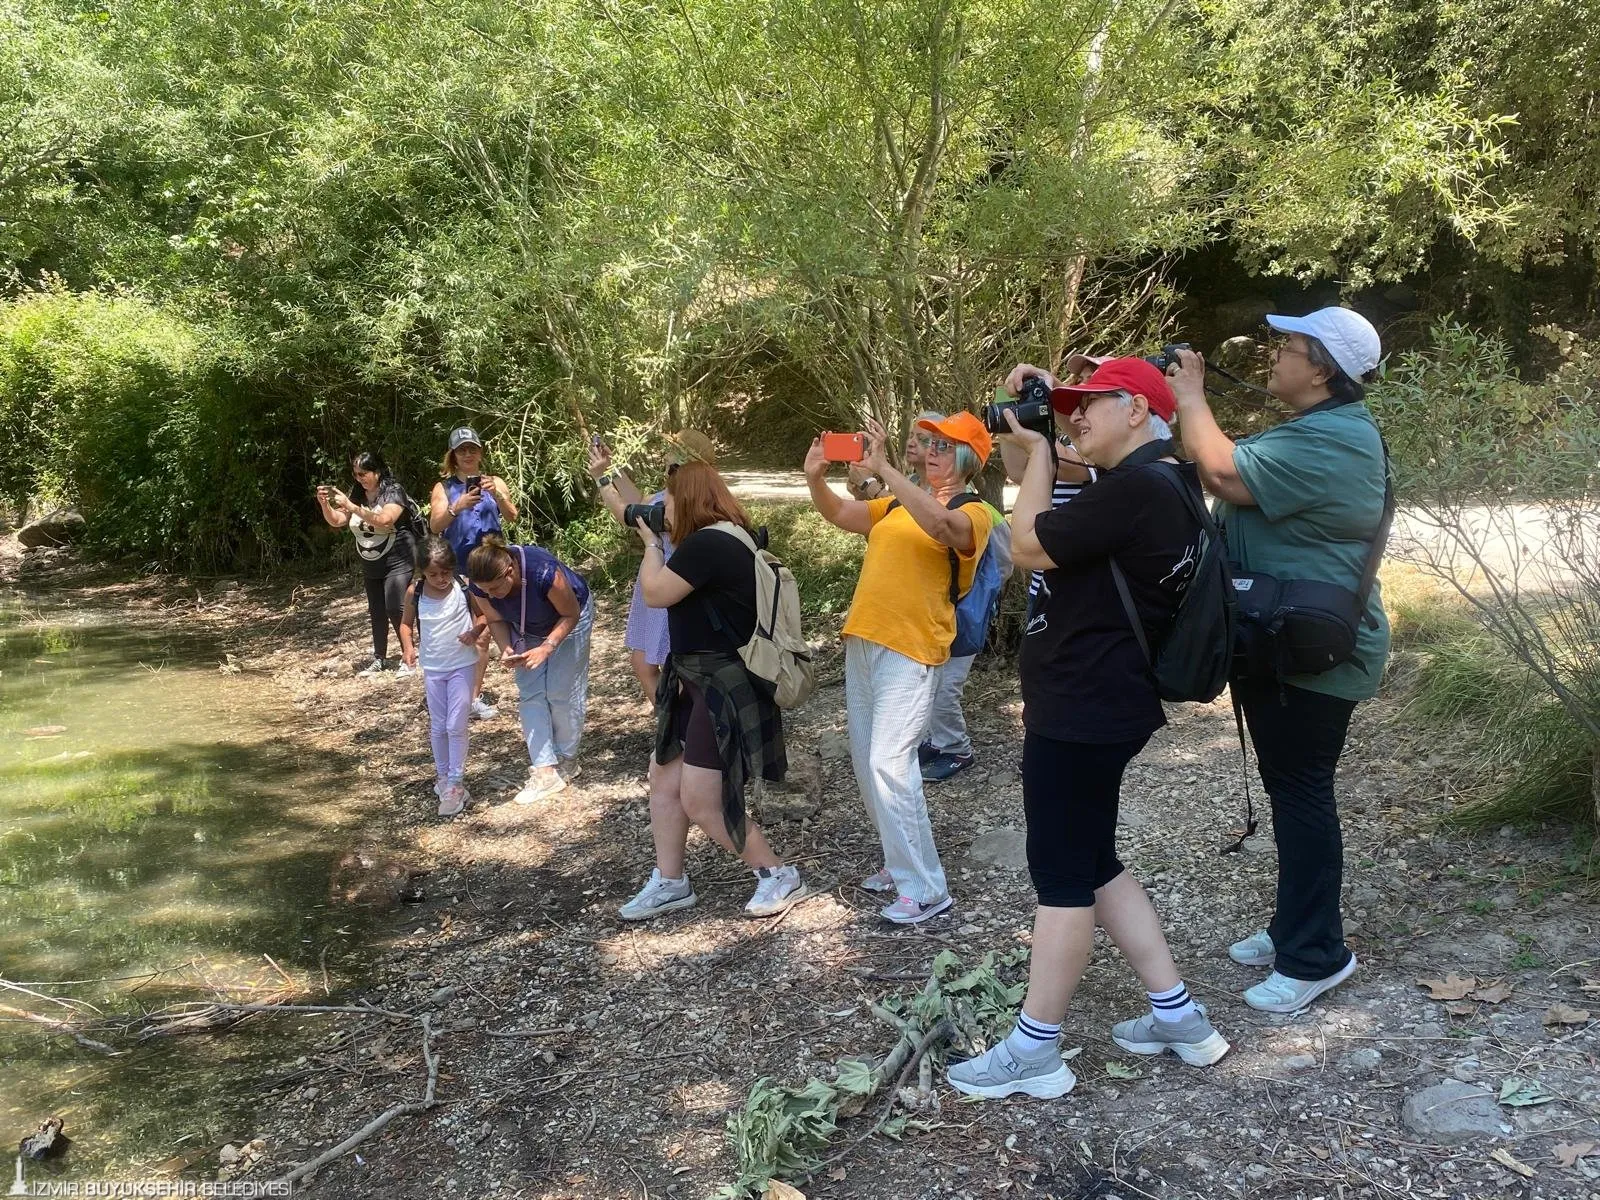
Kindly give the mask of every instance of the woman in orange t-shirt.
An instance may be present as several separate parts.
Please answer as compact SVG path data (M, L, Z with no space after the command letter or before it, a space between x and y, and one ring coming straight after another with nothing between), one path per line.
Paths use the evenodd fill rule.
M992 448L992 437L974 414L963 412L941 420L920 419L916 427L930 432L921 485L899 472L887 461L883 426L868 420L866 466L886 484L889 493L869 501L847 500L828 487L821 439L814 441L804 463L807 481L817 511L837 527L867 536L866 554L843 631L846 653L846 695L852 760L860 792L883 845L884 865L861 886L897 897L881 914L895 923L917 923L949 908L952 902L934 841L917 760L917 746L928 723L939 667L948 660L957 625L950 581L954 560L958 595L969 588L992 529L992 516L976 496L952 510L948 502L969 491Z

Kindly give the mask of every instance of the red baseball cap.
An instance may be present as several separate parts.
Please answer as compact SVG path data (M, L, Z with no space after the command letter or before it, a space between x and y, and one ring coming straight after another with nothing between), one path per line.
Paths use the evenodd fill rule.
M1151 412L1167 421L1171 421L1176 411L1175 397L1165 376L1152 364L1142 358L1127 357L1107 360L1082 384L1057 386L1051 393L1052 407L1058 411L1069 413L1076 409L1085 397L1112 392L1124 391L1145 397Z
M950 441L964 444L974 451L980 462L986 461L993 447L992 438L982 422L969 411L960 411L939 421L924 419L917 422L916 427L938 433Z

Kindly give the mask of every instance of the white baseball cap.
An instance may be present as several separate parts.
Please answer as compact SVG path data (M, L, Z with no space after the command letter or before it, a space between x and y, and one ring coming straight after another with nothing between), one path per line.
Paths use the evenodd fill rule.
M1382 355L1379 334L1368 320L1352 309L1334 306L1320 309L1301 317L1269 315L1264 319L1271 328L1285 333L1296 332L1318 340L1343 372L1357 381L1377 367Z

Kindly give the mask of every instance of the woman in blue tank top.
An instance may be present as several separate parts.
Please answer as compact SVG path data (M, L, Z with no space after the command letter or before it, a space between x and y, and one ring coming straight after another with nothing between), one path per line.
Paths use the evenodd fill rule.
M579 769L576 758L586 714L590 640L594 609L587 583L578 573L539 546L508 546L500 536L489 533L468 558L467 569L474 608L487 619L489 632L501 649L501 662L515 671L522 728L531 762L527 785L516 796L517 803L530 804L563 790Z
M470 553L488 534L503 534L502 516L514 522L519 514L503 480L493 474L482 474L485 456L482 440L471 427L463 426L452 430L441 468L442 479L432 488L429 521L430 531L446 538L459 563L466 564ZM486 631L478 642L478 663L474 680L470 713L474 718L485 719L497 716L497 710L483 701L481 694L489 658L489 636Z

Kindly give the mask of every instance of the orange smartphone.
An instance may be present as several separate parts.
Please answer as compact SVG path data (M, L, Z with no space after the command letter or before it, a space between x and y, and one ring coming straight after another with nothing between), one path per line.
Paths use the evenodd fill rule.
M861 433L844 433L822 432L821 437L824 456L828 462L841 463L858 463L863 461L865 452L865 435Z

